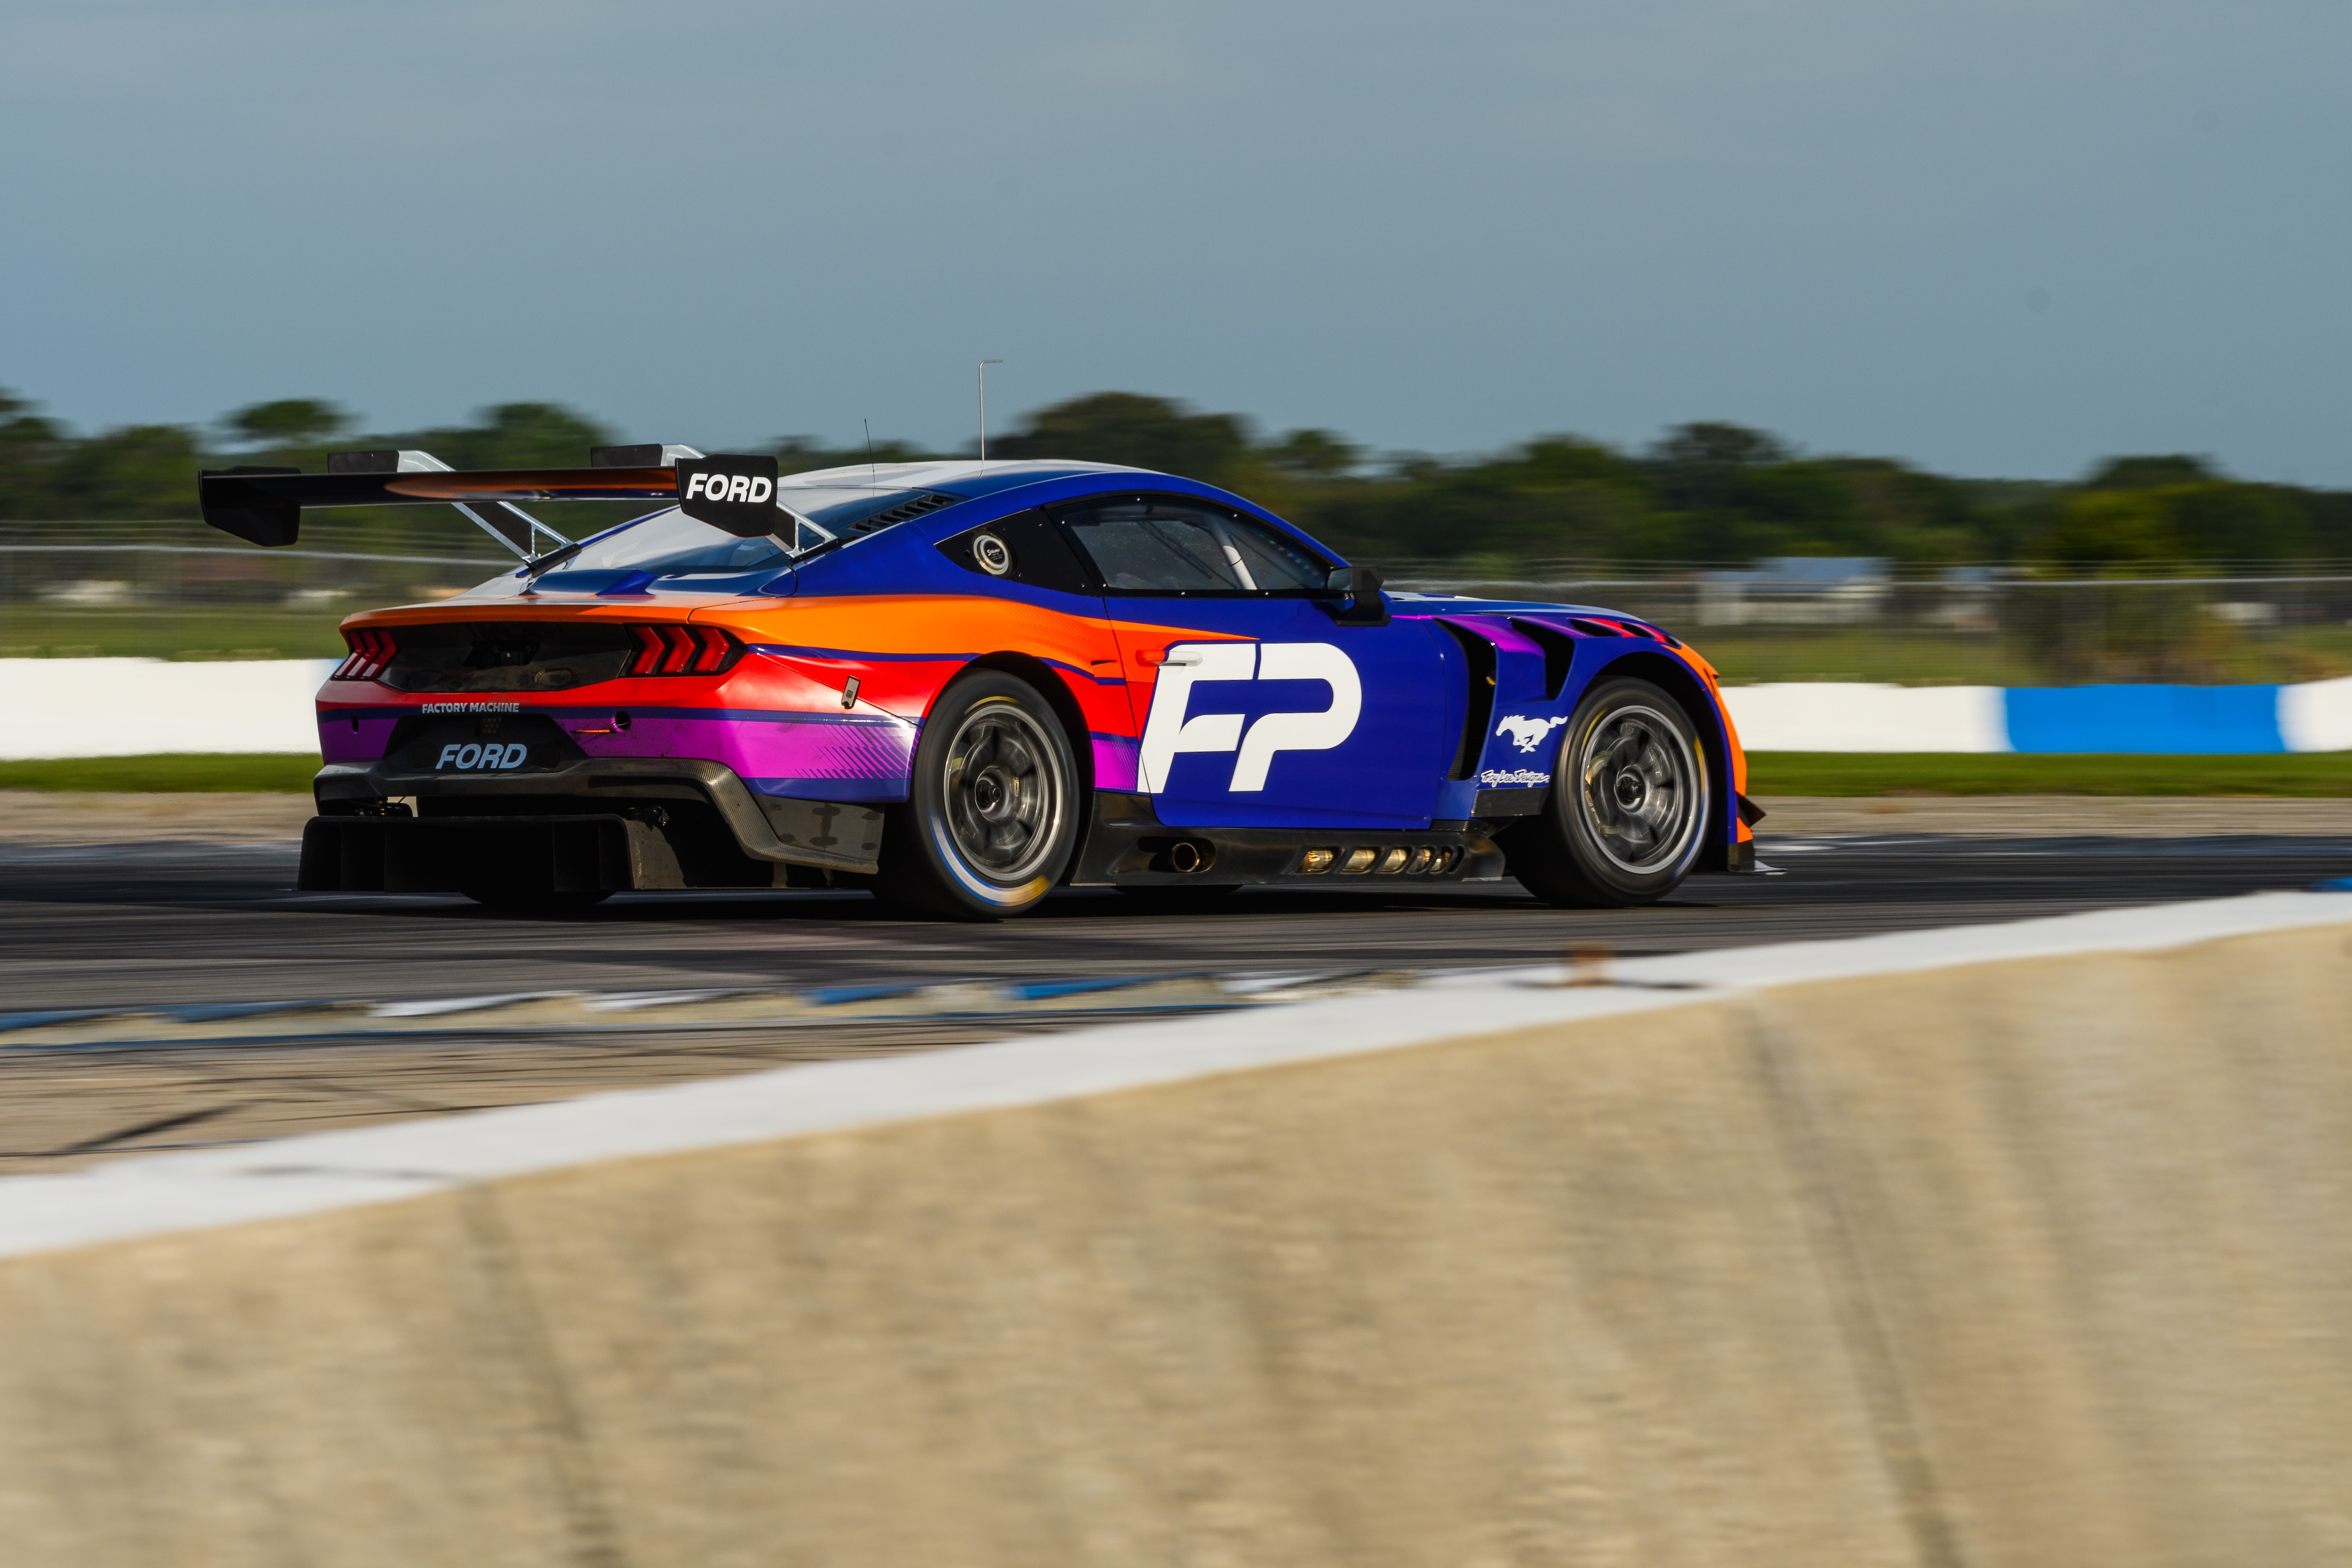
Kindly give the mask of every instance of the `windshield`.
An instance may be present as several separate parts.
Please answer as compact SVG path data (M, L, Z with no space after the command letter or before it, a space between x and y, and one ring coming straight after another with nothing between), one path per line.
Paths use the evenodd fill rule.
M776 537L744 538L696 520L676 508L652 514L588 540L577 555L563 562L565 571L638 570L662 577L742 573L788 563L828 543L869 533L960 498L928 491L782 486L780 489Z

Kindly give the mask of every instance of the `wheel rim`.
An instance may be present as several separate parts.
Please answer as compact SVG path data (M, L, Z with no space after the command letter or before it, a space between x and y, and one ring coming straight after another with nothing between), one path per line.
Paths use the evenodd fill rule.
M1628 873L1647 874L1673 867L1697 834L1702 789L1696 758L1687 738L1664 715L1646 706L1630 706L1606 714L1586 737L1578 770L1580 808L1596 847L1612 864Z
M1009 699L994 699L974 706L961 720L946 751L943 801L948 834L958 854L971 870L993 882L1016 884L1036 877L1058 841L1067 804L1053 746L1041 723Z

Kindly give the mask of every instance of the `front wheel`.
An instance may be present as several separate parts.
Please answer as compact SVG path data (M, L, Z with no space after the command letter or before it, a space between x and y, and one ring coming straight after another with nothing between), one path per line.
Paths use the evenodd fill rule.
M1563 906L1618 906L1651 903L1666 896L1690 873L1705 844L1712 803L1703 743L1682 705L1650 682L1626 678L1595 689L1580 705L1566 731L1545 810L1511 829L1506 843L1509 870L1532 894Z
M891 810L874 891L887 900L919 912L954 919L993 920L1025 912L1039 904L1064 873L1078 831L1077 772L1069 744L1050 706L1028 683L999 671L982 671L954 683L932 708L917 747L909 800Z

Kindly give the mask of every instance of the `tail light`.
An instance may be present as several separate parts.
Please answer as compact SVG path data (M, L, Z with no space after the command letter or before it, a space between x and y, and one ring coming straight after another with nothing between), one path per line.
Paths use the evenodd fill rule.
M628 672L633 676L716 674L731 667L745 649L728 631L716 627L667 623L660 625L638 625L632 628L640 645Z
M732 640L724 631L715 627L704 626L693 629L701 646L690 666L692 673L701 674L717 672L727 663L733 649Z
M332 680L368 680L382 675L398 651L391 632L373 628L346 628L343 634L352 652L333 674Z

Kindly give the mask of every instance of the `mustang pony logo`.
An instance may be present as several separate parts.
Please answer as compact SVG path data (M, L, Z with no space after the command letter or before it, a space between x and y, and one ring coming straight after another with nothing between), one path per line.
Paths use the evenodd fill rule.
M1499 736L1507 733L1512 736L1518 750L1524 753L1532 753L1552 730L1569 722L1566 717L1537 719L1517 716L1509 716L1502 719L1495 733Z
M1318 750L1338 747L1352 734L1361 712L1361 682L1353 662L1338 646L1320 643L1260 644L1236 642L1182 643L1170 647L1159 674L1139 755L1138 787L1153 795L1166 790L1174 757L1188 752L1239 752L1228 789L1234 793L1263 790L1274 755L1280 750ZM1320 679L1331 686L1331 706L1318 712L1263 714L1244 732L1241 713L1187 715L1192 688L1199 681Z

